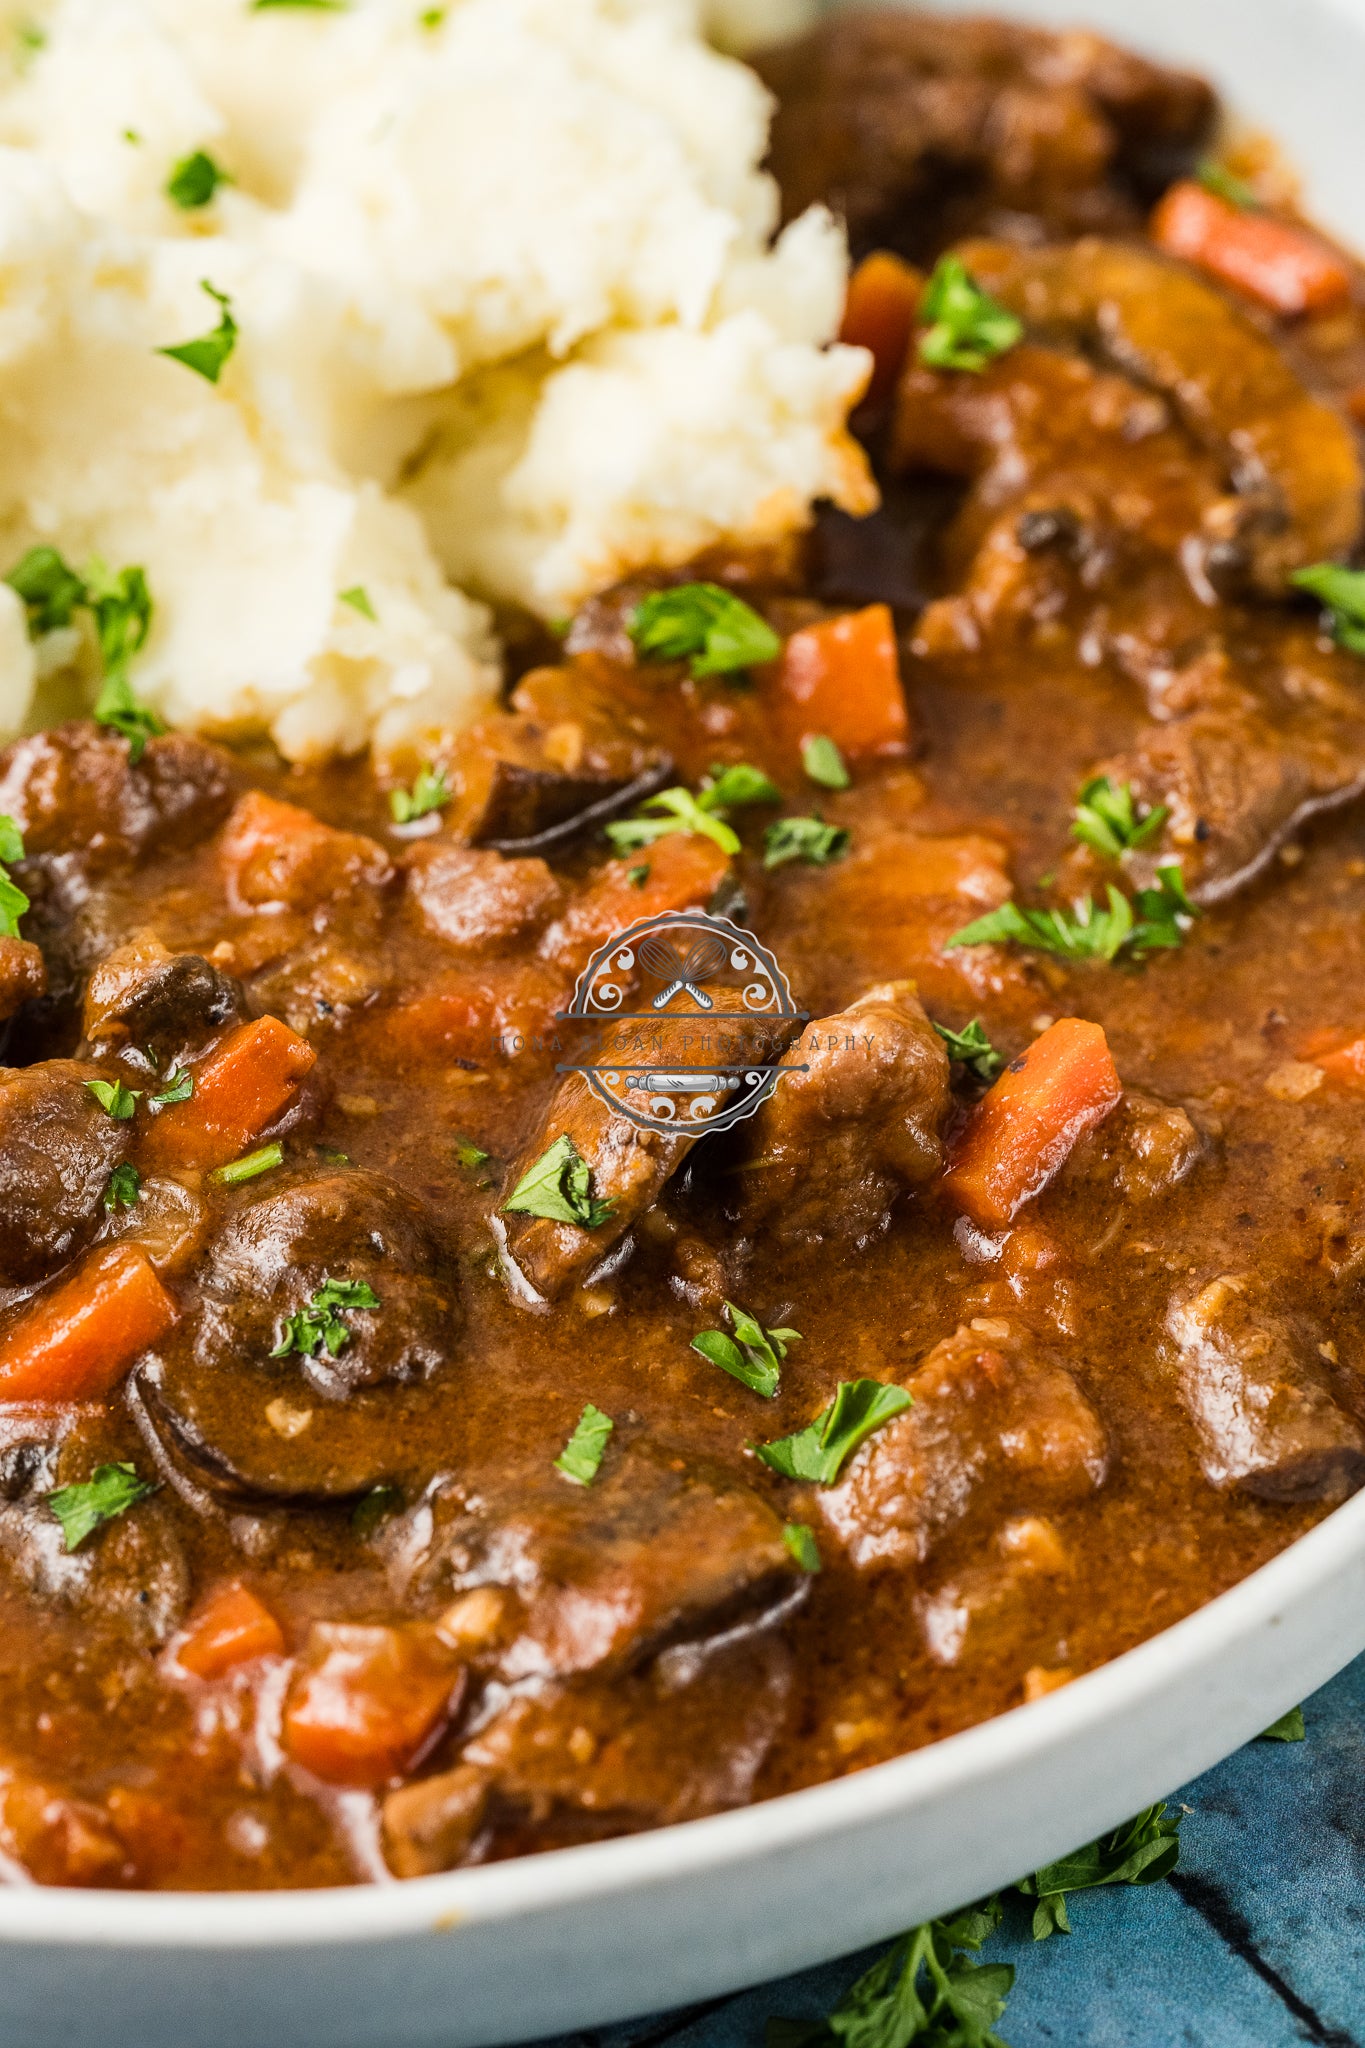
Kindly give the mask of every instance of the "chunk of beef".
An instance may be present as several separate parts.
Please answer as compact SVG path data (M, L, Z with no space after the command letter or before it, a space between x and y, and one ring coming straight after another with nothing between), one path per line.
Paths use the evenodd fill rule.
M1164 805L1169 814L1159 847L1135 864L1135 872L1143 881L1159 859L1178 853L1189 894L1203 905L1222 901L1262 873L1280 849L1311 816L1355 800L1365 789L1365 719L1326 722L1311 715L1274 722L1258 708L1231 705L1147 728L1132 751L1101 766L1099 772L1131 785L1144 806Z
M1048 1639L1039 1654L1050 1655L1058 1648L1056 1591L1074 1572L1074 1561L1055 1524L1044 1517L1024 1515L1011 1518L997 1530L988 1555L974 1560L950 1579L916 1597L915 1608L928 1652L935 1663L948 1669L958 1665L967 1653L999 1655L1007 1641L1014 1647L1016 1663L1023 1663L1030 1653L1019 1639L1035 1635L1040 1625ZM1050 1587L1051 1596L1040 1614L1037 1597L1040 1586Z
M299 806L283 803L258 791L250 791L236 803L221 839L221 860L230 901L236 910L315 912L324 904L380 890L393 876L394 867L383 847L369 837L332 828Z
M94 970L86 990L82 1029L87 1042L114 1051L130 1046L151 1055L160 1073L202 1048L207 1040L226 1025L245 1021L248 1014L242 986L197 954L171 954L152 933L146 931L119 948Z
M0 811L12 816L24 834L27 856L75 854L91 872L102 872L156 852L193 846L213 832L227 814L232 798L233 766L223 750L184 734L170 734L150 740L140 760L133 764L126 739L82 720L18 740L0 752Z
M396 1875L405 1879L456 1867L489 1840L520 1847L518 1831L531 1825L552 1839L567 1842L678 1822L745 1804L752 1798L759 1770L787 1719L793 1676L790 1652L772 1637L735 1642L713 1652L694 1670L673 1674L662 1684L647 1672L599 1684L548 1685L513 1700L468 1743L455 1767L390 1792L382 1810L386 1860Z
M1065 1185L1108 1186L1128 1204L1146 1203L1159 1197L1184 1180L1207 1151L1207 1143L1184 1109L1137 1090L1129 1089L1118 1108L1076 1145L1064 1170Z
M1365 1483L1365 1435L1334 1397L1330 1362L1318 1348L1306 1319L1264 1307L1254 1275L1225 1275L1171 1304L1165 1325L1174 1350L1179 1395L1195 1427L1201 1466L1210 1484L1274 1500L1340 1500Z
M638 1439L612 1452L592 1488L579 1488L553 1471L514 1482L468 1479L438 1481L424 1502L389 1537L396 1589L427 1616L470 1588L501 1588L508 1597L498 1611L490 1642L471 1648L475 1659L504 1679L618 1674L638 1667L672 1644L716 1637L799 1599L805 1584L783 1541L781 1520L740 1476L648 1439Z
M780 99L772 137L772 158L789 218L822 198L846 216L856 245L887 241L923 258L942 222L934 201L955 194L987 216L992 208L1041 211L1060 231L1135 218L1121 182L1194 148L1210 123L1214 101L1202 80L1152 65L1089 34L1056 35L1014 24L883 9L840 13L802 40L760 54L756 65Z
M471 843L517 854L546 852L630 808L671 778L674 766L648 738L642 721L632 721L598 676L581 664L535 670L522 679L513 698L514 711L484 720L460 736L453 761L455 799L449 815L453 828Z
M90 1092L87 1082L101 1078L101 1069L84 1062L60 1060L0 1073L0 1285L25 1285L42 1279L90 1245L103 1218L102 1201L113 1169L124 1160L128 1147L128 1124L109 1117Z
M244 1498L320 1500L349 1497L402 1468L405 1427L420 1411L419 1388L452 1357L462 1318L456 1284L431 1221L416 1200L381 1174L350 1170L279 1177L236 1209L212 1243L197 1273L197 1305L159 1354L140 1367L130 1394L140 1425L157 1441L164 1456L188 1464L210 1490ZM365 1282L380 1299L377 1307L338 1306L321 1325L309 1306L327 1280Z
M18 938L0 937L0 1025L14 1016L26 1003L43 995L47 986L47 975L43 956L38 946Z
M602 1098L583 1074L573 1073L559 1087L540 1132L507 1177L504 1201L531 1165L566 1134L590 1168L592 1197L613 1206L596 1228L515 1211L504 1219L506 1249L521 1274L541 1296L552 1300L585 1275L657 1199L663 1187L706 1130L705 1120L686 1123L680 1110L678 1131L660 1131L638 1123ZM671 1057L684 1069L710 1057L729 1068L774 1057L796 1032L794 1018L751 1016L738 989L712 988L715 1024L688 1007L661 1012L658 1024L609 1030L594 1057L599 1064L619 1058L623 1062L619 1100L644 1114L657 1115L657 1074ZM726 1018L735 1021L734 1050L712 1052L701 1047L727 1045ZM641 1071L631 1075L632 1060Z
M1082 1499L1103 1482L1107 1468L1106 1438L1100 1419L1068 1369L1035 1353L1028 1339L1005 1322L983 1321L964 1327L933 1349L906 1383L915 1405L873 1436L856 1456L838 1485L820 1492L822 1513L858 1566L922 1563L943 1533L970 1513L1002 1519L1008 1514Z
M427 932L457 951L480 958L511 950L540 929L561 904L563 888L542 859L508 859L493 851L468 848L443 838L418 845L405 861L407 895Z
M842 1013L809 1024L794 1049L788 1073L751 1122L750 1158L742 1177L741 1213L746 1229L761 1227L785 1242L819 1243L833 1238L861 1244L886 1227L895 1196L932 1178L944 1163L941 1136L951 1102L949 1062L943 1045L909 981L875 987Z

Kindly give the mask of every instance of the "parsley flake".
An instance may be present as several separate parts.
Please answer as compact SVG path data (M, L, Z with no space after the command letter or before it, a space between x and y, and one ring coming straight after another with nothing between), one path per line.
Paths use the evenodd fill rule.
M979 1081L989 1084L996 1078L1005 1064L1004 1057L994 1049L979 1019L973 1019L960 1033L936 1022L933 1027L944 1043L950 1059L960 1063Z
M638 889L643 888L649 877L651 871L648 865L639 865L627 870L627 881L634 887Z
M443 25L447 14L447 8L439 6L425 8L418 17L419 25L423 28L429 30L436 30Z
M697 798L702 809L724 817L733 809L758 804L776 804L782 802L782 793L765 772L749 763L713 764Z
M370 1489L354 1507L351 1517L351 1529L360 1540L367 1541L384 1521L400 1510L403 1504L403 1492L396 1484L381 1482Z
M1178 1863L1181 1813L1169 1813L1165 1802L1150 1807L1111 1833L1021 1880L1016 1888L1024 1895L1036 1898L1032 1929L1035 1941L1048 1938L1054 1931L1071 1932L1065 1900L1070 1892L1116 1884L1145 1885L1165 1879Z
M186 212L204 208L212 201L220 184L232 182L231 178L206 151L197 150L180 159L174 167L166 183L165 192L173 203Z
M85 1085L94 1098L114 1121L129 1121L134 1116L136 1105L143 1091L135 1091L126 1087L122 1080L112 1082L100 1079L90 1079Z
M1295 1706L1264 1730L1257 1739L1290 1743L1304 1741L1306 1734L1302 1706Z
M1131 904L1111 883L1107 889L1107 907L1101 908L1091 896L1076 900L1070 913L1064 910L1024 910L1011 901L957 932L945 943L945 950L964 945L1013 942L1073 960L1096 959L1112 963L1123 951L1138 959L1154 950L1179 946L1199 911L1187 895L1179 863L1172 862L1159 866L1157 887L1138 891Z
M834 1485L845 1463L869 1436L912 1406L912 1397L905 1388L870 1379L839 1383L834 1400L804 1430L773 1442L751 1446L758 1456L780 1475L821 1485Z
M19 937L19 921L31 906L29 897L13 880L8 871L8 864L24 859L24 847L22 834L15 820L7 814L0 813L0 937L15 938Z
M646 659L662 661L689 660L694 678L730 673L777 659L782 649L778 635L754 609L719 585L699 581L649 595L636 607L626 626L638 654Z
M396 824L409 824L450 803L453 793L442 768L428 764L417 775L410 791L402 788L391 790L389 799L391 815Z
M1023 323L975 282L958 256L944 255L936 265L921 302L920 317L925 326L918 345L919 360L932 368L980 373L994 359L1014 348L1023 337Z
M856 1981L823 2022L768 2020L765 2048L922 2048L1006 2048L992 2026L1002 2016L1016 1973L1004 1963L977 1963L972 1958L1001 1922L1001 1906L996 1899L908 1931Z
M164 1089L149 1096L149 1106L163 1108L191 1099L194 1092L194 1077L192 1073L177 1066L167 1075Z
M217 1185L234 1186L246 1183L283 1164L284 1154L282 1144L275 1142L215 1169L209 1177ZM337 1155L343 1162L346 1155Z
M1356 655L1365 656L1365 570L1351 570L1332 563L1321 563L1297 571L1289 578L1292 584L1318 598L1325 608L1327 627L1339 645Z
M156 1485L139 1479L135 1466L127 1462L99 1466L90 1480L61 1487L47 1495L47 1504L62 1526L67 1553L75 1552L94 1530L125 1512L139 1501L158 1490Z
M283 1335L269 1356L280 1357L293 1352L313 1358L324 1348L333 1359L351 1342L352 1332L341 1319L341 1312L379 1308L380 1299L365 1281L338 1281L325 1276L306 1308L285 1319Z
M347 605L369 621L377 623L377 615L372 602L364 586L355 585L339 593L338 601Z
M845 828L827 824L817 816L782 818L768 827L764 836L764 868L770 870L793 861L825 866L843 857L851 842L851 833Z
M40 545L30 549L4 578L26 605L30 635L37 638L70 625L75 611L86 602L86 581L70 568L58 551L50 546Z
M1074 813L1071 835L1104 857L1117 861L1126 853L1149 845L1159 834L1169 812L1163 804L1146 808L1139 816L1131 783L1117 784L1107 777L1094 778L1083 786Z
M131 1210L140 1199L141 1181L138 1169L130 1162L123 1162L112 1170L103 1199L103 1206L107 1214L114 1214L120 1209Z
M565 1448L554 1462L557 1470L573 1483L586 1487L592 1484L600 1468L607 1445L615 1426L612 1418L589 1402L585 1407Z
M181 344L160 348L155 352L177 361L215 385L234 351L239 331L229 296L217 290L208 279L202 279L199 286L220 308L218 325L207 334ZM255 6L284 4L284 0L254 0ZM304 5L306 0L289 0L289 4ZM307 4L320 5L323 0L307 0Z
M782 1531L784 1544L802 1571L812 1575L819 1573L822 1568L822 1560L814 1533L808 1524L793 1522L784 1524Z
M614 1203L595 1198L591 1193L591 1169L568 1134L561 1135L522 1177L508 1201L502 1206L502 1213L521 1213L572 1224L584 1229L598 1229L614 1215Z
M801 1341L802 1333L789 1327L765 1331L756 1318L727 1300L724 1305L734 1333L733 1337L724 1331L710 1330L698 1334L691 1342L692 1349L757 1393L770 1400L778 1393L780 1381L780 1362L785 1360L789 1344Z
M823 734L807 737L802 746L802 765L808 779L820 786L833 790L842 790L851 787L851 777L838 747L832 739Z
M729 856L740 852L740 841L733 829L710 811L686 788L680 786L661 791L645 801L643 809L660 815L619 820L605 825L605 835L618 854L625 854L655 843L659 839L675 832L687 832L709 837Z
M1195 175L1198 182L1206 190L1241 210L1248 211L1260 211L1260 200L1254 188L1246 181L1213 158L1205 156L1196 167Z

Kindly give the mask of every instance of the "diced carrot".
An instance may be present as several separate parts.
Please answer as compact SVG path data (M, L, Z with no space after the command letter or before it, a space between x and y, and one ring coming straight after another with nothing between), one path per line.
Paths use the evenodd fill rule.
M105 1248L89 1256L73 1276L36 1300L0 1338L0 1404L34 1401L64 1403L93 1400L110 1392L141 1353L159 1340L176 1320L176 1309L144 1252L133 1244Z
M1190 180L1174 184L1159 204L1150 223L1153 239L1166 253L1187 260L1252 297L1271 310L1287 316L1332 311L1348 303L1351 277L1345 261L1317 238L1291 224L1262 213L1242 210Z
M874 251L859 264L851 277L839 338L843 342L868 348L874 357L873 373L866 396L869 403L880 404L890 397L903 367L925 283L923 274L889 251Z
M372 1789L412 1767L455 1709L462 1685L463 1669L433 1630L410 1627L317 1623L286 1701L283 1719L283 1744L294 1760L316 1777L333 1784Z
M709 838L698 833L670 833L632 855L605 863L561 920L549 929L541 946L542 955L578 972L597 948L619 931L640 920L695 907L704 908L729 870L729 857Z
M773 709L780 729L795 743L820 734L832 739L848 759L856 760L905 752L909 729L892 614L886 604L876 604L797 631L788 638L781 661L770 672Z
M1063 1165L1078 1140L1110 1114L1122 1099L1122 1089L1102 1027L1074 1017L1054 1022L1021 1056L1012 1061L973 1113L957 1145L944 1185L970 1218L984 1228L1004 1228L1026 1202L1038 1195Z
M281 908L306 911L361 886L379 887L393 875L394 868L383 848L370 838L332 828L301 808L251 790L238 801L225 826L220 844L220 857L232 902L238 910Z
M1304 1049L1302 1057L1318 1066L1329 1079L1353 1091L1365 1091L1365 1036L1343 1043L1341 1032L1326 1031L1315 1036Z
M0 1768L0 1847L36 1884L66 1887L110 1887L130 1882L135 1874L128 1851L100 1805L67 1797L53 1786L9 1768Z
M217 1586L191 1616L173 1650L177 1662L193 1675L204 1680L216 1679L236 1666L262 1657L283 1655L285 1644L281 1627L267 1606L239 1580Z
M237 1027L193 1070L194 1087L192 1096L161 1111L142 1138L142 1157L145 1164L183 1165L213 1168L235 1160L289 1105L300 1082L314 1066L318 1054L308 1043L280 1020L267 1016Z
M487 1067L528 1052L555 1051L556 1014L567 1006L572 986L564 973L541 962L508 961L435 976L421 994L359 1019L354 1029L355 1042L371 1057L417 1065L450 1064L453 1059Z

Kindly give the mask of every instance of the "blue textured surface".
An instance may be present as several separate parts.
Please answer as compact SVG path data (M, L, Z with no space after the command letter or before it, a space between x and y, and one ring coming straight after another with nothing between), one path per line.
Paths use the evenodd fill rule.
M1306 2043L1365 2048L1365 1658L1305 1704L1307 1739L1299 1744L1256 1742L1175 1795L1191 1809L1183 1825L1181 1865L1171 1881L1148 1888L1098 1891L1072 1899L1073 1934L1034 1944L1023 1907L1014 1907L986 1954L1016 1964L1016 1983L1001 2030L1012 2048L1293 2048ZM694 2011L566 2038L556 2048L760 2048L769 2014L814 2017L826 2011L879 1950L872 1951Z

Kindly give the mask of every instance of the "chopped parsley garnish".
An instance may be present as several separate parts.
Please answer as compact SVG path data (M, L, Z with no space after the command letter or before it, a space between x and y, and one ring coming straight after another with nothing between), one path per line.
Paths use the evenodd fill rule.
M1022 322L976 283L958 256L946 255L939 259L920 304L920 318L925 327L918 344L919 360L932 368L980 373L994 359L1014 348L1024 336Z
M403 1504L403 1494L399 1487L391 1483L379 1483L370 1489L354 1507L351 1517L351 1530L362 1541L368 1540L385 1520L400 1510Z
M812 1575L821 1572L822 1562L816 1538L810 1526L803 1523L791 1522L783 1525L782 1536L786 1547L801 1570Z
M649 877L651 871L648 865L639 865L627 870L627 881L634 887L638 889L643 888Z
M381 1300L365 1281L338 1281L326 1276L306 1308L285 1319L283 1335L269 1356L278 1357L294 1352L311 1357L325 1349L334 1359L351 1340L352 1332L341 1319L341 1312L378 1308Z
M605 835L619 854L625 854L655 843L659 839L675 832L687 832L709 837L728 855L733 856L740 851L740 841L733 829L710 811L684 786L662 790L646 800L643 808L661 815L620 820L605 825Z
M1198 165L1195 173L1197 181L1204 189L1242 210L1256 211L1260 208L1259 196L1251 185L1213 158L1205 157Z
M276 1141L214 1170L210 1176L211 1180L218 1185L233 1186L244 1184L283 1164L284 1154L282 1145ZM335 1155L344 1162L345 1155ZM321 1155L325 1148L318 1148Z
M130 1162L123 1162L112 1170L103 1199L103 1207L107 1213L114 1214L119 1209L131 1210L140 1199L141 1181L138 1169Z
M187 1070L175 1066L167 1076L165 1088L149 1096L149 1104L154 1107L162 1108L191 1099L194 1092L194 1075Z
M31 548L5 578L27 607L30 634L35 638L69 626L76 610L86 602L86 582L64 560L57 550L49 546L42 545Z
M842 790L851 786L851 778L840 751L833 739L823 735L806 738L802 746L802 764L806 776L819 786L833 790Z
M697 799L703 809L724 816L732 809L757 804L774 804L782 802L782 793L764 771L748 763L713 764Z
M351 1164L350 1155L343 1150L323 1143L318 1143L313 1148L316 1156L324 1163L334 1166L347 1166Z
M442 768L429 764L419 771L410 790L396 788L390 792L390 812L396 824L410 824L449 803L453 794Z
M128 741L130 763L135 765L141 760L149 738L164 734L165 724L152 709L138 701L126 676L119 674L106 677L92 714L96 722L118 733Z
M1166 1878L1178 1863L1181 1813L1169 1813L1165 1802L1150 1807L1114 1831L1018 1882L1018 1891L1037 1900L1032 1926L1034 1940L1047 1939L1054 1931L1071 1932L1065 1900L1068 1893L1113 1884L1146 1885Z
M1289 578L1293 585L1308 592L1320 600L1328 612L1330 629L1338 644L1356 655L1365 656L1365 570L1352 570L1330 563L1320 563L1296 572Z
M839 1383L834 1400L802 1431L770 1443L750 1446L767 1465L783 1476L823 1485L834 1485L845 1463L869 1436L912 1406L912 1397L905 1388L870 1379Z
M1132 903L1110 883L1107 890L1107 907L1101 908L1091 896L1076 901L1070 913L1064 910L1026 910L1011 902L964 927L947 941L944 949L973 944L1014 942L1073 960L1095 959L1112 962L1123 951L1138 959L1155 949L1179 947L1192 921L1200 914L1186 893L1180 863L1172 862L1158 867L1158 886L1138 891Z
M719 585L699 581L649 595L632 612L627 628L639 656L660 661L690 660L693 677L731 673L777 659L782 641L764 619L747 604Z
M223 369L234 351L239 330L232 309L230 297L216 289L208 279L202 279L199 286L220 308L218 325L207 334L181 344L160 348L155 352L179 362L214 385L218 382ZM256 6L285 4L285 0L253 0ZM289 4L304 5L306 0L289 0ZM320 5L323 0L307 0L307 4Z
M131 1121L142 1092L129 1089L121 1080L112 1082L100 1079L93 1079L86 1082L86 1087L101 1107L114 1121Z
M431 31L442 26L446 18L447 11L445 7L436 6L424 9L418 18L420 26Z
M599 1229L614 1213L614 1203L598 1199L591 1194L591 1169L568 1134L561 1135L522 1177L509 1200L503 1206L502 1213L520 1213L573 1224L585 1229Z
M1295 1706L1264 1730L1257 1739L1293 1743L1305 1740L1306 1732L1302 1707Z
M33 23L21 23L15 30L16 39L21 53L24 57L31 57L45 48L48 40L45 30Z
M355 585L339 593L339 602L346 604L369 621L377 623L377 615L372 602L364 586Z
M29 898L8 873L8 864L24 859L24 847L22 834L15 820L7 814L0 813L0 937L15 938L19 936L19 921L31 906Z
M1083 785L1075 811L1070 834L1104 857L1117 861L1126 853L1149 845L1159 834L1168 814L1166 806L1155 805L1138 814L1131 783L1117 784L1107 777L1098 777Z
M1007 2048L992 2028L1003 2012L1016 1975L1011 1964L977 1963L972 1959L1000 1923L1002 1907L996 1899L908 1931L856 1982L823 2021L768 2020L765 2048Z
M751 1389L767 1398L774 1398L780 1383L780 1362L785 1360L789 1344L801 1341L801 1333L795 1329L783 1328L765 1331L754 1317L728 1300L724 1304L734 1333L733 1337L723 1331L709 1330L698 1334L691 1342L691 1348Z
M696 796L682 786L664 790L645 800L642 808L662 815L621 820L607 825L604 832L620 855L679 831L694 833L709 837L730 857L740 852L740 838L724 820L731 810L749 805L781 802L781 793L763 771L749 763L713 764L709 776Z
M458 1137L455 1141L455 1153L458 1164L466 1171L473 1171L488 1161L491 1155L472 1140L466 1137Z
M185 156L174 166L165 188L167 195L175 205L186 211L202 209L212 201L219 185L232 182L230 177L205 150L197 150Z
M764 867L770 870L793 861L824 866L844 856L851 842L851 833L845 828L828 824L816 816L781 818L766 829L764 837Z
M89 1481L59 1487L47 1496L47 1504L62 1526L67 1553L76 1551L91 1533L103 1524L121 1515L138 1502L157 1490L156 1485L139 1479L134 1465L127 1463L112 1463L99 1466Z
M590 1402L584 1408L570 1439L554 1463L557 1470L572 1482L585 1487L591 1484L599 1471L614 1425L614 1420Z
M960 1063L979 1081L988 1084L997 1077L1005 1063L1003 1056L994 1049L979 1019L973 1019L960 1033L935 1022L934 1029L944 1042L950 1059Z

